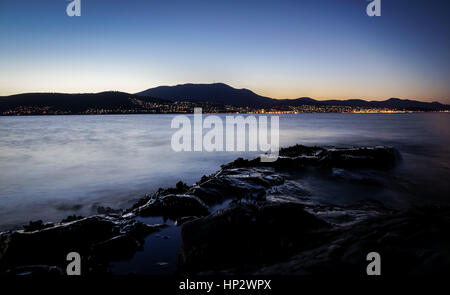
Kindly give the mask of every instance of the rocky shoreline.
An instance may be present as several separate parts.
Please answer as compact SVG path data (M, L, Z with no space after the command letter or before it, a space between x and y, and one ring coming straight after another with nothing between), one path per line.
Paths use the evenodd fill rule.
M289 275L304 274L344 274L364 275L367 264L366 255L372 251L379 252L383 259L383 273L388 274L421 274L448 273L450 264L450 208L439 206L416 208L405 211L388 208L380 201L368 199L344 205L313 201L312 193L292 180L292 175L309 172L308 168L318 170L323 177L344 178L364 187L383 185L379 181L358 173L362 171L388 171L402 159L396 149L385 147L349 148L308 147L298 145L280 150L280 159L272 163L262 163L258 158L251 160L238 159L224 166L217 172L203 178L191 187L180 182L173 188L161 189L152 195L146 196L124 211L101 207L98 215L88 217L70 216L58 224L31 222L21 230L0 233L0 274L65 274L67 252L78 252L83 257L82 274L114 273L113 263L120 261L128 261L139 251L145 251L145 238L169 225L144 223L143 217L163 217L174 221L174 226L181 228L181 245L178 254L177 274L260 274L264 275L283 274Z

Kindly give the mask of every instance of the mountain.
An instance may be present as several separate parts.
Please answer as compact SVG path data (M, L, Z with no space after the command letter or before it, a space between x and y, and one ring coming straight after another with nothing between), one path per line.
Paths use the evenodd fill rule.
M132 99L136 99L143 100L147 102L160 102L163 100L146 97L142 97L122 92L109 91L110 92L77 94L53 93L29 93L0 97L0 113L6 111L21 107L34 108L48 108L62 112L81 113L89 109L134 109L139 108L133 101Z
M281 105L292 106L311 105L318 105L322 104L321 102L313 99L309 97L300 97L302 98L292 99L280 99L275 101L275 104Z
M416 110L443 110L450 109L450 105L444 105L437 102L423 102L412 100L404 100L396 98L392 98L384 101L368 101L360 99L340 100L326 100L320 101L307 97L303 97L296 99L277 99L261 96L247 89L237 89L223 83L216 83L212 84L184 84L173 86L160 86L155 88L151 88L135 94L142 96L150 96L168 100L205 101L218 104L238 106L247 106L257 108L284 106L319 105L347 106L354 107L379 108L386 108Z
M403 99L395 98L391 98L387 100L382 102L372 101L371 103L376 106L379 105L390 108L398 108L403 109L401 108L410 109L427 109L432 110L449 109L449 105L444 105L438 102L430 102L432 103L412 100Z
M193 107L201 106L211 112L226 112L224 105L231 105L237 107L264 108L277 108L284 110L304 105L329 106L347 106L357 108L384 108L406 110L417 110L428 111L449 110L450 106L441 104L437 102L424 102L394 98L383 101L369 101L357 99L345 100L330 100L320 101L307 97L303 97L296 99L277 99L261 96L247 89L237 89L222 83L212 84L187 84L172 86L162 86L150 89L134 94L113 91L97 93L74 94L54 93L29 93L0 97L0 114L9 115L32 114L64 114L105 113L162 113L191 112ZM187 103L179 104L174 101L187 101Z
M247 106L256 108L263 107L275 104L276 100L258 95L247 89L237 89L223 83L215 83L213 84L184 84L173 86L160 86L155 88L151 88L135 94L142 96L149 96L169 100L184 100L197 102L202 101L206 101L219 104L243 107Z

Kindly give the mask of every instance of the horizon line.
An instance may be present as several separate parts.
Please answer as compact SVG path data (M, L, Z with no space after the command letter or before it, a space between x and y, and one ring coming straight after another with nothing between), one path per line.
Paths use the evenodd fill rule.
M113 92L124 93L132 95L145 96L143 95L137 94L151 89L161 87L173 87L187 85L209 85L222 84L237 90L246 90L251 92L259 96L266 98L277 100L290 100L307 99L311 99L317 101L332 101L334 100L339 101L360 100L368 102L381 102L393 99L416 101L426 103L438 103L444 105L450 105L450 103L443 103L438 100L427 100L412 98L404 98L392 96L387 98L378 98L374 99L364 98L315 98L308 96L300 96L292 98L277 98L269 96L262 95L250 89L245 87L241 88L237 88L223 82L203 83L196 83L188 82L186 83L182 83L171 85L160 85L148 88L144 90L134 93L126 91L116 90L106 90L90 92L54 92L50 91L22 92L10 94L0 94L0 97L6 97L18 95L29 94L92 94L97 94L109 92Z

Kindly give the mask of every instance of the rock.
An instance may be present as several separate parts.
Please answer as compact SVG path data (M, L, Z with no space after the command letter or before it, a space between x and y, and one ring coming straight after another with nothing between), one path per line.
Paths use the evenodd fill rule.
M125 240L137 243L143 239L150 232L158 230L158 228L145 225L134 220L123 220L110 217L100 216L94 216L60 224L47 228L30 232L22 231L7 232L0 234L0 273L11 269L33 265L62 266L66 265L66 257L69 252L78 252L81 256L86 258L94 254L99 256L99 252L92 252L92 247L103 243L118 252L129 250L131 247L123 248L124 244L120 244L115 241L110 241L115 238L121 241ZM110 251L103 254L102 258L107 256L110 259L114 259L114 256L107 255L113 253Z
M280 174L275 173L272 168L228 168L223 170L219 173L198 184L193 186L189 191L189 193L196 196L206 204L209 205L213 205L221 202L227 199L245 198L255 200L263 200L266 195L266 189L284 183L284 177Z
M109 207L98 206L97 209L97 213L100 214L109 215L113 215L122 213L122 210L120 209L113 209Z
M330 227L327 223L306 212L302 204L292 203L274 203L264 202L259 204L249 203L233 203L227 208L208 216L185 223L182 227L182 243L180 259L180 264L183 270L199 270L218 267L222 267L244 263L253 263L277 259L298 248L311 246L321 240L318 236L318 231Z
M82 219L84 218L83 216L71 215L61 220L61 223L66 223Z
M6 274L9 275L27 276L30 275L62 275L64 274L61 268L56 266L38 265L32 265L30 266L18 267L7 271Z
M159 266L168 266L169 263L165 262L157 262L156 264Z
M326 149L324 148L315 146L311 147L306 146L297 144L293 146L285 148L281 148L279 152L280 157L281 156L288 157L294 158L292 157L307 156L318 156L322 153L326 151Z
M255 167L262 166L267 167L269 166L284 169L301 168L307 166L314 166L328 168L387 168L391 167L400 160L400 155L395 149L381 146L373 147L328 148L330 149L318 147L310 147L299 145L280 149L279 158L273 162L261 162L259 158L251 160L246 160L239 158L233 162L222 166L222 169L241 168Z
M328 149L326 153L319 159L319 163L323 166L328 167L347 168L385 168L392 167L399 159L399 154L395 149L386 147L367 147L362 148L352 148L332 149Z
M186 184L181 181L180 181L176 184L175 188L159 188L157 192L156 192L152 195L147 195L137 201L132 207L127 210L125 210L125 214L129 213L147 204L150 200L158 198L166 195L173 194L185 194L189 188Z
M44 224L42 220L39 220L35 221L31 221L30 220L29 225L24 225L23 227L25 232L30 232L39 230L51 227L55 226L54 225L53 223L46 223Z
M239 168L244 168L257 166L260 162L260 158L258 158L251 160L244 159L240 157L238 158L232 162L221 166L222 170L228 169Z
M281 262L266 266L250 272L254 275L324 275L334 273L345 275L360 276L365 274L365 269L367 265L366 256L369 252L376 251L382 256L382 276L415 275L443 275L449 273L450 263L450 208L435 208L431 210L421 208L414 211L400 212L395 214L367 220L341 231L332 241L306 251L302 251Z
M162 228L166 227L166 225L149 225L133 220L121 227L119 235L98 243L93 244L90 255L90 264L95 267L95 272L105 272L104 268L110 261L123 261L131 259L137 251L141 250L144 244L145 237L150 234L158 231Z
M179 226L185 223L186 222L199 218L198 216L186 216L184 217L180 217L176 219L174 223L175 223L176 226Z
M166 195L164 196L150 199L146 204L136 209L136 213L141 216L162 216L172 218L174 219L178 217L189 216L203 216L209 214L208 209L205 204L196 197L191 195Z
M16 231L6 236L7 242L3 246L1 250L0 270L8 269L12 266L33 265L61 265L64 261L67 253L74 251L84 254L93 243L110 238L119 232L118 226L114 221L97 216L87 218L32 232Z
M121 234L122 235L115 236L105 241L97 243L92 246L91 262L93 262L96 264L101 264L110 261L121 261L131 259L135 253L142 245L142 243L129 235Z
M328 204L315 204L311 206L307 206L307 211L333 225L346 226L350 226L372 218L386 217L398 212L393 209L385 207L384 204L379 201L372 199L367 199L365 200L361 200L349 205L343 205L339 206Z
M189 186L181 181L179 181L179 183L178 181L175 188L177 190L171 193L185 193L189 188Z

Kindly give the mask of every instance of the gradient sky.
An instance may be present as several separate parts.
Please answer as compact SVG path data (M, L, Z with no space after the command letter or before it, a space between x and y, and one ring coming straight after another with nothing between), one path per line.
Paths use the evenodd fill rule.
M248 88L259 94L277 98L293 98L308 96L318 99L346 99L350 98L381 99L396 97L450 103L450 1L382 0L382 16L369 18L366 14L367 0L352 0L238 1L156 0L136 1L82 0L82 16L69 18L66 13L67 0L0 0L0 95L28 92L97 92L107 90L134 92L161 85L222 82L238 88Z

